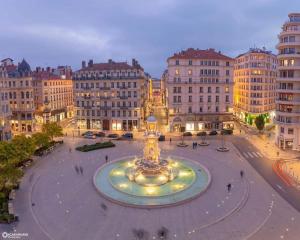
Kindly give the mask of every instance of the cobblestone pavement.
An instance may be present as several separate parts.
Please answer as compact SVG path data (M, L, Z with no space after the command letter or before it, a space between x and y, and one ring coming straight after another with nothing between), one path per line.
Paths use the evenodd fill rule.
M211 140L209 146L192 149L190 140L189 147L183 149L176 147L176 143L161 142L160 146L164 155L175 155L185 157L199 162L208 168L212 176L212 183L208 190L198 198L187 203L178 206L159 209L146 210L119 206L104 199L98 194L93 184L92 179L96 169L106 161L104 155L108 155L110 160L130 155L142 155L143 141L118 141L115 148L105 149L84 153L75 151L69 152L70 147L74 149L76 145L96 141L77 138L65 138L65 144L59 147L51 154L41 159L31 168L27 172L17 193L15 203L15 209L21 221L12 225L0 225L2 231L12 231L29 233L29 237L24 239L36 240L45 239L58 240L109 239L135 240L138 233L143 233L143 239L159 239L159 232L164 231L167 235L167 239L195 239L231 240L244 239L258 240L265 239L288 239L295 240L299 239L300 214L276 193L248 163L231 143L226 143L230 150L226 153L217 152L216 147L220 145L219 139ZM83 176L77 174L74 169L75 165L83 166L84 171ZM228 193L226 187L229 182L233 185L232 191ZM245 177L241 180L240 173L241 168L245 173Z

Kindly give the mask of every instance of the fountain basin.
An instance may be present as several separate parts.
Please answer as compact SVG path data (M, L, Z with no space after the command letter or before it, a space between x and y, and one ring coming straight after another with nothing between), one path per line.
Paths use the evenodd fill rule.
M181 203L192 199L198 196L207 189L211 180L210 174L205 167L198 163L190 160L172 156L167 158L166 158L171 166L177 168L177 175L170 181L166 181L163 175L145 176L144 175L137 181L131 181L128 177L126 171L138 160L133 157L128 157L111 162L99 168L94 175L94 184L99 193L108 199L117 203L128 206L147 208L150 207L155 207L168 206Z

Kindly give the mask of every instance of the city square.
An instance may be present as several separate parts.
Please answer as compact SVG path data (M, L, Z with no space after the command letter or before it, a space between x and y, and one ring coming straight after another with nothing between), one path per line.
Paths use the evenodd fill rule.
M24 240L173 240L300 240L300 1L257 0L245 1L195 0L110 1L80 0L23 1L11 0L1 2L0 28L0 238Z
M176 141L160 143L163 155L174 155L191 159L204 165L210 172L212 176L212 181L208 189L197 198L180 205L156 209L144 209L128 207L108 201L98 193L93 183L92 179L96 169L105 164L105 155L109 155L109 161L122 157L138 155L142 154L143 141L118 141L115 148L85 153L75 151L69 152L69 147L73 148L79 144L95 141L69 137L64 139L65 143L48 156L43 157L33 168L28 170L23 180L15 202L15 210L19 213L20 222L12 225L6 230L21 232L28 232L31 239L159 239L159 232L164 231L168 239L199 239L199 235L203 239L263 239L267 236L276 239L298 239L299 213L277 194L248 164L233 144L227 141L230 151L226 153L220 153L215 150L220 143L218 139L211 140L210 146L191 149L191 140L185 140L190 145L183 150L176 146ZM74 165L81 165L84 170L83 175L78 175L74 169ZM229 193L226 187L229 182L233 185ZM246 175L241 179L240 172L242 168ZM141 238L135 237L138 233L142 234Z

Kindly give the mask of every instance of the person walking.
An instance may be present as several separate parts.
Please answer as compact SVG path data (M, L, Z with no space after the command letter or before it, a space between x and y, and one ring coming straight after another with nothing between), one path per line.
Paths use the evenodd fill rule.
M244 171L242 170L241 169L240 174L240 175L242 179L244 175Z
M172 138L170 136L169 142L171 143L172 142Z
M108 163L108 155L106 155L105 158L106 163Z
M81 166L79 167L80 173L82 176L83 174L83 167Z
M79 173L79 168L76 164L75 166L75 170L78 175Z
M228 183L227 186L228 193L229 192L231 191L231 183Z

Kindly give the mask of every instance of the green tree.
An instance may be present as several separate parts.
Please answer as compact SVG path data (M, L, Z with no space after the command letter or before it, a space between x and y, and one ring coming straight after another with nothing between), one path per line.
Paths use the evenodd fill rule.
M47 133L41 132L40 132L33 134L32 137L35 143L35 144L38 148L43 147L48 147L50 144L50 137Z
M255 120L255 124L258 130L261 131L264 129L265 123L264 116L262 115L260 115L256 117Z
M63 130L61 126L57 123L56 122L53 122L49 123L43 124L42 128L42 132L45 133L49 136L52 141L54 140L54 137L59 137L63 136Z
M13 145L12 147L17 155L19 162L21 162L31 157L33 154L36 148L36 145L32 137L27 137L24 135L17 135L19 136L15 136L11 142Z

